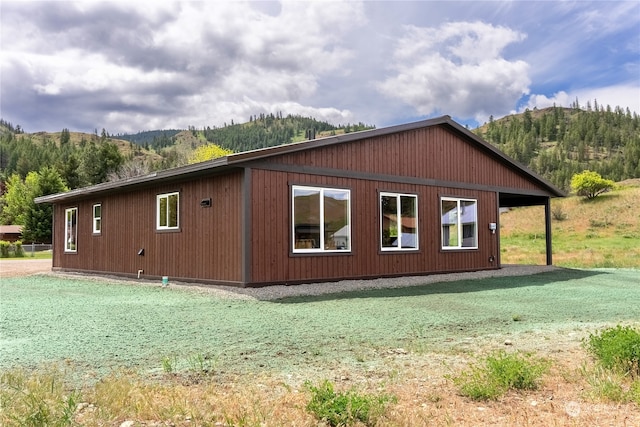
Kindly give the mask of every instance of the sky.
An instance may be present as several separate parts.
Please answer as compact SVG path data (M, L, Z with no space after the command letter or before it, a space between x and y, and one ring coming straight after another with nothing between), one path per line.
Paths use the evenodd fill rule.
M336 125L361 122L378 128L446 115L471 129L489 120L535 108L570 105L575 102L624 107L640 114L640 1L316 1L246 2L234 1L180 2L135 0L123 1L0 1L0 118L29 132L70 130L84 132L106 131L112 135L160 129L202 128L249 121L251 115L276 113L310 116Z

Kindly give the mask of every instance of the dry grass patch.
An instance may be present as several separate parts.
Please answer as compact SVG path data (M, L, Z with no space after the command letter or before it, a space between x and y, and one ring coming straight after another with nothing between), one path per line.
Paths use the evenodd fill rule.
M552 199L552 228L554 264L558 266L592 268L604 267L617 268L640 268L640 247L636 244L640 236L640 186L622 186L618 190L604 194L592 200L575 197ZM539 206L520 208L501 214L501 261L506 264L542 264L546 263L545 252L545 237L544 208Z
M476 356L432 354L398 354L388 357L387 364L376 372L363 369L337 369L330 378L337 394L356 390L359 396L394 396L393 402L385 406L384 411L369 422L356 421L347 425L396 426L476 426L480 425L523 426L640 425L640 411L636 402L613 402L590 394L592 377L587 375L595 366L585 351L550 354L551 366L536 390L510 390L494 400L480 402L461 395L458 388L448 375L461 373L477 360ZM324 425L307 408L313 396L300 378L284 379L275 375L215 376L197 377L166 373L154 378L144 378L136 374L123 372L106 377L95 385L82 390L78 397L71 422L50 423L46 425L120 426L126 420L137 426L277 426L291 425L315 427ZM20 421L16 406L9 406L3 396L2 425L12 426L26 425ZM70 391L60 386L50 398L52 402L64 402ZM324 373L319 373L312 383L321 384Z

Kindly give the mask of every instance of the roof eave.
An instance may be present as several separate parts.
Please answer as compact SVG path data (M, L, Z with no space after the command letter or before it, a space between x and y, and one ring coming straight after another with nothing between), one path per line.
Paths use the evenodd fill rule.
M147 184L155 181L164 179L185 177L209 170L227 165L227 158L223 157L213 160L165 170L155 172L146 175L114 181L107 182L71 190L67 192L41 196L34 199L35 203L55 203L61 201L73 199L77 197L101 194L113 190L132 188Z

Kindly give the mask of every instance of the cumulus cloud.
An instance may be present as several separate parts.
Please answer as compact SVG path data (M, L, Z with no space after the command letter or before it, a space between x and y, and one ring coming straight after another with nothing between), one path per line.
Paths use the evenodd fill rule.
M20 87L2 85L3 99L13 101L22 100L24 105L38 105L38 110L26 114L32 123L64 122L64 115L82 105L95 113L81 128L103 127L112 132L129 132L156 127L178 127L214 125L232 120L245 121L249 115L271 110L275 106L288 107L282 113L307 114L326 119L350 116L350 111L302 104L317 91L318 79L329 73L343 73L343 65L353 54L341 39L344 34L365 21L361 3L349 2L308 3L284 2L272 14L250 3L230 2L130 2L88 3L50 2L3 6L3 56L0 63L5 82L21 80ZM80 113L66 122L80 123L85 120Z
M595 101L602 107L610 106L613 110L617 107L621 107L640 114L640 99L638 88L630 84L622 84L620 85L597 88L583 88L569 92L560 91L550 96L539 94L532 94L527 101L517 112L522 112L526 109L532 109L536 108L540 109L553 106L564 107L569 107L577 100L579 104L583 107L589 102L593 106Z
M435 28L407 26L403 35L398 41L394 55L393 75L380 83L378 87L381 92L390 97L399 99L412 106L419 115L446 114L458 117L473 117L480 122L492 115L511 110L519 98L528 93L530 81L528 75L529 65L523 61L505 59L502 55L506 46L524 40L525 35L509 28L478 22L447 23Z

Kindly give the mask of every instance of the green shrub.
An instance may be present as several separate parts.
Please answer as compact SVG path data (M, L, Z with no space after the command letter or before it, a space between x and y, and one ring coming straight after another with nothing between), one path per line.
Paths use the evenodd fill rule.
M375 425L377 421L383 414L388 404L397 402L395 397L387 395L368 395L359 393L353 389L343 393L339 392L335 392L333 383L325 379L319 386L314 386L310 383L306 381L305 385L310 392L312 396L306 407L307 411L312 414L319 420L323 421L333 427L338 426L348 426L353 425L357 422L361 422L368 426Z
M15 257L24 257L25 255L24 250L22 245L22 241L19 240L14 243L15 250L14 251Z
M586 197L588 199L592 199L603 193L608 191L616 187L615 183L611 180L602 178L601 175L596 172L586 170L572 176L570 184L573 191L575 191L578 196Z
M530 354L523 355L516 353L510 354L503 351L499 351L485 358L478 363L472 365L469 370L462 372L459 376L452 378L454 383L459 389L462 395L469 397L475 400L491 400L496 399L511 389L524 390L533 390L537 389L540 378L550 368L550 363L544 359L536 359Z
M3 258L8 258L10 250L11 244L10 242L0 240L0 257Z
M596 334L590 334L586 342L586 348L606 369L618 370L625 374L629 374L634 378L640 378L640 331L627 326L618 325L614 328L608 328Z

